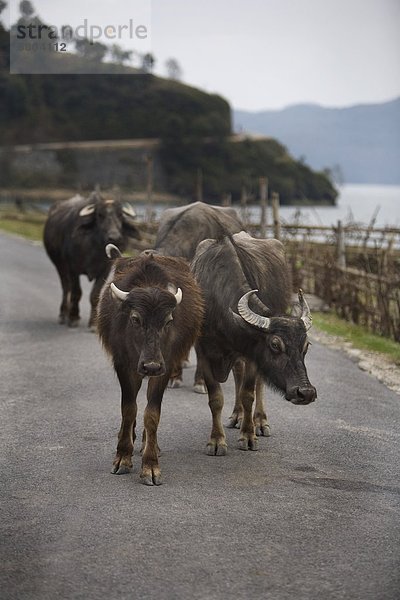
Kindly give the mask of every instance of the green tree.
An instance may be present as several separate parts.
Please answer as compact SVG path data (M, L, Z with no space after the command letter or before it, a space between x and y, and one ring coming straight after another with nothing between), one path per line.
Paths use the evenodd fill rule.
M123 48L117 44L113 44L111 47L110 51L112 62L123 66L124 62L128 62L132 59L133 51L127 51L123 50Z
M154 56L150 53L148 53L142 56L142 70L147 73L151 73L153 70L155 64L155 60Z
M104 58L108 51L107 46L99 42L95 42L91 43L88 39L84 38L85 39L77 39L75 42L75 46L78 54L84 58L90 61L95 62L102 62Z
M169 78L176 81L180 81L182 77L182 70L177 60L173 58L169 58L165 63L166 71L167 69L167 74Z

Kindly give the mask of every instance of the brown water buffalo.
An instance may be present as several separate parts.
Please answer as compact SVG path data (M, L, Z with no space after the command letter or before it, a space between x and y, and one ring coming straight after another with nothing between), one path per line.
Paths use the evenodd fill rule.
M293 403L303 405L315 401L317 393L308 378L304 360L309 345L307 331L311 325L311 315L303 294L299 293L300 316L286 316L285 312L290 301L291 284L282 244L276 240L255 239L243 232L237 234L225 236L218 240L205 240L199 244L192 266L192 270L203 292L206 310L202 334L197 343L197 350L209 397L209 403L212 414L212 429L206 452L211 455L225 455L227 448L226 439L220 418L224 400L220 383L226 380L232 368L240 358L243 364L242 373L238 372L239 401L234 409L243 411L240 431L239 448L257 450L258 445L252 412L256 379L259 374L267 384L280 391ZM230 420L239 418L235 411Z
M121 203L118 199L105 198L97 192L93 192L87 199L77 195L69 200L60 202L51 207L44 230L44 245L49 257L56 267L62 286L62 300L60 308L59 321L75 328L79 321L79 303L82 293L79 279L79 275L86 275L90 281L95 280L90 294L91 309L89 327L94 327L95 311L100 291L109 272L110 262L105 255L104 248L107 243L114 243L124 250L130 237L140 239L140 233L134 221L135 214L130 205Z
M149 377L147 392L148 403L144 415L144 434L142 452L141 481L147 485L158 485L162 482L158 458L157 431L163 394L172 372L180 363L199 335L203 316L203 305L201 293L190 271L189 265L183 259L163 256L148 251L135 258L117 258L118 252L114 246L107 246L107 253L112 258L116 258L108 280L101 293L97 318L99 336L106 350L110 355L120 383L122 420L112 472L118 474L128 473L131 469L137 410L136 398L144 377Z

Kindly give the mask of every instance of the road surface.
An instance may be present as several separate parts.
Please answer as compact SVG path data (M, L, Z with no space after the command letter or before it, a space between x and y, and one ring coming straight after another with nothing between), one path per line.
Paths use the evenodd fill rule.
M119 422L119 385L95 335L87 332L88 306L86 285L81 326L74 331L56 323L60 293L57 275L41 246L0 234L1 267L0 271L1 467L0 595L3 600L105 599L210 600L240 599L307 600L333 599L392 600L400 598L400 486L399 481L400 397L363 372L343 353L314 343L307 357L310 379L318 388L318 399L312 406L295 406L271 392L267 403L273 436L261 439L259 452L244 452L236 449L237 430L227 430L229 452L226 457L207 457L204 451L211 423L206 397L191 392L193 368L185 370L185 387L165 393L159 435L164 486L148 488L139 482L140 458L136 447L133 473L125 476L110 475ZM225 422L232 408L232 381L226 384Z

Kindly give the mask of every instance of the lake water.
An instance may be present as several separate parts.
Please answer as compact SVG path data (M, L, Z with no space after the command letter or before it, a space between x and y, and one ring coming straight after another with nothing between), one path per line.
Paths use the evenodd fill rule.
M280 213L282 221L290 223L297 220L301 223L317 225L325 225L329 226L335 224L340 220L345 224L349 222L356 222L360 224L369 224L372 218L376 214L375 226L384 226L388 225L400 228L400 186L382 185L349 185L341 186L336 207L306 207L302 208L285 206L281 207ZM250 218L256 222L259 218L259 207L250 207ZM272 218L269 214L269 223ZM301 213L297 218L296 214Z
M281 206L280 213L282 221L287 223L298 222L302 224L321 225L331 226L336 224L339 219L345 224L350 222L368 225L377 210L375 226L387 226L400 227L400 186L382 185L361 185L349 184L341 187L336 207L329 206L325 207L315 206L301 208L293 206ZM247 216L253 223L260 223L260 207L248 205L247 210ZM146 209L144 204L134 204L139 218L144 218ZM158 218L167 205L155 203L154 209ZM269 207L268 222L272 222L271 210ZM236 210L240 213L240 205L235 205Z
M315 206L306 207L282 206L280 210L281 219L285 223L297 222L301 224L322 225L330 226L336 224L339 219L345 224L350 222L368 225L375 213L376 215L375 226L391 226L400 228L400 186L384 185L361 185L349 184L341 187L336 207L329 206L325 207ZM247 210L247 216L253 223L260 223L260 207L248 205ZM135 203L135 209L139 218L144 218L146 213L146 206L142 203ZM155 203L153 209L158 218L167 206L163 204ZM38 205L44 210L48 210L48 202ZM269 206L268 217L268 223L272 222L271 209ZM235 205L236 210L240 213L240 205Z

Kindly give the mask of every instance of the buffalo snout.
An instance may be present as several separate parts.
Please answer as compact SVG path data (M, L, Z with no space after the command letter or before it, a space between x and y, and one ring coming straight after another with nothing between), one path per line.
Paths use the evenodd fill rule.
M299 387L294 387L289 390L286 395L286 399L297 405L306 405L312 402L314 402L317 396L317 392L315 387L311 385L307 386Z
M115 232L107 237L107 244L112 244L118 247L120 246L118 245L122 245L123 240L123 236L117 232Z
M165 372L165 366L163 363L150 361L146 362L145 361L141 361L138 366L138 371L140 375L147 376L162 376Z

